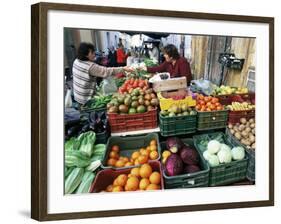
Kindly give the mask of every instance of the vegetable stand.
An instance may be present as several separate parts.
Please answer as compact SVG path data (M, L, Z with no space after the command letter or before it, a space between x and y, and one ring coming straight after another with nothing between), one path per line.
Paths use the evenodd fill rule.
M248 121L255 118L254 96L254 92L250 94L251 98L246 97L246 89L237 88L229 95L225 94L230 90L217 91L210 96L197 92L193 92L189 89L183 89L183 83L176 81L171 85L164 84L166 80L158 81L157 85L149 83L146 73L135 73L115 78L118 85L118 92L108 95L99 94L80 111L81 115L80 121L74 122L73 133L67 136L65 144L65 193L104 192L111 192L203 187L219 186L243 183L254 184L255 178L255 160L254 151L248 148L253 146L254 125ZM165 91L154 92L163 87Z

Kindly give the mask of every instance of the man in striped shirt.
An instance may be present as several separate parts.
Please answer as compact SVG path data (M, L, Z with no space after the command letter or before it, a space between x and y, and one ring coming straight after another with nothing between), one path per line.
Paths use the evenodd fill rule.
M78 55L73 64L73 82L74 100L83 105L89 100L90 100L95 93L96 85L96 77L106 78L120 72L125 71L131 71L131 69L127 67L107 67L101 66L93 62L95 58L95 48L93 44L87 43L81 43L78 50Z

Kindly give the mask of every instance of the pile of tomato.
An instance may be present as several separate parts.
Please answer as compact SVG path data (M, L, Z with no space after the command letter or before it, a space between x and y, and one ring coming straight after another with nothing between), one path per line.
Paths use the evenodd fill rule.
M119 93L123 93L122 94L131 92L134 89L138 88L144 90L144 91L148 89L149 87L149 85L148 80L138 79L132 78L127 80L126 80L123 85L118 89Z
M209 96L205 96L201 94L198 94L196 97L196 110L199 111L211 111L224 110L223 104L222 106L218 98Z

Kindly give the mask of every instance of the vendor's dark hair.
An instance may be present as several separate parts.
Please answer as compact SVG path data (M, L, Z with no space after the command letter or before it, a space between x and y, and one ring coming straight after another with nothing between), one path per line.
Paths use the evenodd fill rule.
M85 61L90 60L87 57L87 56L91 50L92 51L94 52L95 50L95 48L93 44L89 43L82 42L81 44L80 42L80 45L78 49L78 50L77 54L78 52L77 58L80 60Z
M173 58L174 59L178 59L180 56L178 51L175 45L171 44L167 44L169 45L166 45L163 49L164 54L167 54L168 56Z

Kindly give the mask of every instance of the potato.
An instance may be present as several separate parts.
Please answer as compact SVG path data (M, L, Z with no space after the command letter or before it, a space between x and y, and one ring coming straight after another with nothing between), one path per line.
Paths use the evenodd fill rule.
M254 128L251 130L252 134L255 134L255 128Z
M246 132L245 130L241 132L241 135L245 138L249 137L248 136L248 132Z
M255 149L255 144L254 142L251 146L252 149Z
M250 146L251 144L248 140L244 139L243 140L242 138L241 143L247 146Z
M246 118L241 118L240 121L241 124L246 124L247 121Z
M245 130L247 133L251 132L251 128L250 127L246 127Z
M255 129L255 123L251 123L250 127L253 129L254 127Z
M238 131L243 131L245 129L245 125L241 124L238 129L240 130Z
M235 132L233 129L230 129L230 133L233 135Z
M239 140L241 139L241 134L238 132L236 132L234 136Z
M229 125L228 123L228 128L231 129L233 129L233 125L230 123Z
M236 132L239 132L239 130L238 126L234 126L233 130Z
M248 137L248 139L251 144L255 142L255 136L254 135L250 133Z
M250 124L251 123L255 123L255 122L254 118L250 118L252 119L249 119Z
M250 127L251 122L250 124L249 120L245 125L246 127Z

